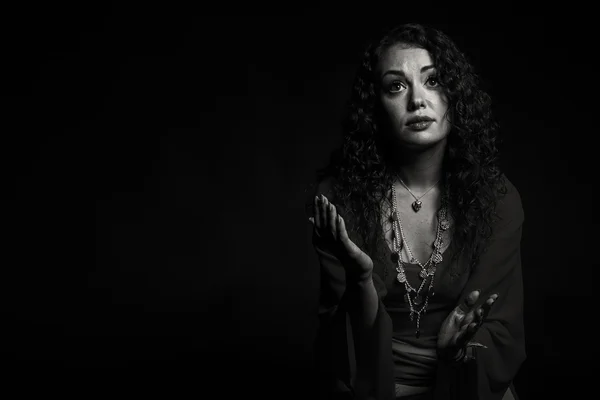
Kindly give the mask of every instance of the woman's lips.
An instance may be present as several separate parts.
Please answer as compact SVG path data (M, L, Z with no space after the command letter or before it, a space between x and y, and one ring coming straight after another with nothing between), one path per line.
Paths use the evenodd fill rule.
M428 121L422 121L413 123L406 125L408 129L415 130L424 130L428 128L434 122L430 120Z

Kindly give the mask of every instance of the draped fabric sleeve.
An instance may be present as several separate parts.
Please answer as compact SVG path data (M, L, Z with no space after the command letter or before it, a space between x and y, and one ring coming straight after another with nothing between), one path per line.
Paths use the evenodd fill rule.
M363 342L368 342L366 354L357 357L349 310L352 306L353 286L347 285L344 267L337 258L325 250L317 233L313 232L312 241L319 262L320 276L318 312L319 324L314 344L315 356L320 383L320 399L351 399L394 400L393 365L391 351L392 322L381 300L388 294L383 281L375 272L373 278L379 299L379 306L373 329L368 338L363 338ZM357 376L362 377L361 381L367 382L369 397L358 396L356 390ZM321 185L318 193L323 193L337 206L327 186Z
M442 363L439 364L436 388L438 392L437 398L456 399L501 400L526 357L524 338L523 309L523 289L520 246L524 214L519 193L507 178L507 193L498 203L497 212L501 219L495 224L493 234L487 250L482 256L468 280L461 297L461 302L472 290L481 290L479 305L495 292L499 296L492 307L486 319L475 335L474 339L488 348L470 348L475 359L465 365L458 367L450 367Z

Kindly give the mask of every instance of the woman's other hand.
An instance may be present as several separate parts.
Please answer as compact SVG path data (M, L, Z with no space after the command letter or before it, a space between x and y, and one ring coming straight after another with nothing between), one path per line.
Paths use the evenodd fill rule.
M444 358L450 360L457 360L463 353L464 349L473 338L475 334L485 319L486 319L490 309L498 296L497 294L491 295L483 305L479 307L475 307L480 295L480 291L476 290L470 293L463 302L454 309L443 322L439 333L437 343L438 353Z

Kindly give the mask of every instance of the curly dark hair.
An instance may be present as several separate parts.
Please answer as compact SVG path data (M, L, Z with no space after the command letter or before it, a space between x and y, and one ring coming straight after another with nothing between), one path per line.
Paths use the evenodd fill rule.
M391 46L398 43L427 50L432 58L438 72L437 76L448 101L448 107L451 117L451 126L444 157L442 182L448 196L448 208L455 223L453 240L456 247L455 258L465 253L470 261L462 269L457 262L451 272L454 278L469 268L474 268L491 235L497 200L507 192L506 183L498 165L497 133L499 125L493 120L490 96L480 88L480 82L472 66L450 38L437 29L419 24L404 24L390 30L379 40L368 46L358 70L342 126L343 138L341 146L333 151L327 165L317 171L317 182L333 177L333 197L352 232L351 238L371 256L381 257L382 253L377 250L383 238L380 218L382 202L388 201L386 194L396 176L386 161L385 135L381 135L381 106L377 97L378 83L375 72L382 54Z

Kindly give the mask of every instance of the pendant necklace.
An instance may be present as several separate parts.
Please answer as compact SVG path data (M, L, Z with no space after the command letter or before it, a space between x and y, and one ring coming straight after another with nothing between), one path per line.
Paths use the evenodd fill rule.
M412 204L412 208L414 212L418 212L421 208L423 203L419 200L422 198L432 189L437 185L441 178L431 187L424 193L419 197L415 196L414 194L402 180L399 176L398 178L400 182L408 191L415 199L415 200Z

